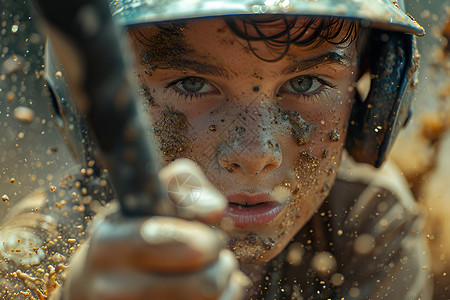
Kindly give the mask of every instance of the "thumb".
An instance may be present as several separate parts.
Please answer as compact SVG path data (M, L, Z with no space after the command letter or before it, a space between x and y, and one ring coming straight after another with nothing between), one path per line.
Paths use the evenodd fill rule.
M178 216L182 218L200 220L207 223L214 223L221 217L227 205L227 200L208 180L198 165L194 161L187 159L180 159L173 162L161 170L159 174L162 184L166 186L168 197L172 204L175 208Z

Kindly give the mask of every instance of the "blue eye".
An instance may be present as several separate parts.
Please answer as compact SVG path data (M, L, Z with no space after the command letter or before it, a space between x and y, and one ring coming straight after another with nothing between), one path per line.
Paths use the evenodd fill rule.
M320 79L313 76L298 76L296 77L291 79L283 85L282 89L283 89L289 92L303 94L314 94L320 90L324 85L324 82Z
M186 94L203 94L211 92L215 90L215 89L209 82L209 81L203 78L197 77L187 77L170 84L170 86L172 86L176 88L179 93Z

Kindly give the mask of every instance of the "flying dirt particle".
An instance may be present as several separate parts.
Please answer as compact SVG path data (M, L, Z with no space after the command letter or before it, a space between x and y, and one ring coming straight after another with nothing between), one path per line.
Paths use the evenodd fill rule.
M216 130L216 125L210 125L209 128L209 130L215 132Z
M25 135L23 132L19 132L18 137L18 139L23 139Z
M25 60L24 59L23 57L15 55L14 55L9 58L3 63L3 71L8 75L15 73L23 69Z
M342 284L344 281L344 277L343 275L339 273L336 273L331 276L331 282L334 286L338 286L342 285Z
M94 170L92 168L88 168L86 171L86 175L89 177L93 175L94 174Z
M27 107L22 106L18 106L14 111L14 117L19 121L23 123L28 123L32 122L35 116L35 114L33 110Z
M10 183L14 183L15 182L15 178L11 178L10 181Z
M360 292L359 288L355 287L352 287L349 292L349 295L353 298L358 298L360 296Z
M294 266L299 266L301 263L303 259L304 251L305 251L301 244L297 242L290 245L287 252L287 258L286 258L288 263Z
M67 201L63 200L60 201L55 203L55 206L59 209L61 209L66 203L67 205Z
M7 92L6 96L6 100L10 101L10 102L15 100L16 98L16 96L14 92L10 91L8 92Z
M284 203L289 200L290 196L291 198L291 193L289 189L285 187L281 186L278 186L274 188L271 195L275 201L279 202L280 203Z
M335 269L336 269L337 263L335 257L330 253L326 251L322 252L320 252L315 254L311 262L311 266L318 275L323 277L327 277L334 273Z
M56 187L54 186L50 186L50 191L52 191L52 192L56 190Z
M2 194L2 201L6 203L7 201L8 203L10 199L9 199L8 195L4 194L3 196Z
M375 246L375 240L373 236L369 234L360 234L356 239L353 246L355 252L360 255L366 255L370 253L372 253L371 252Z

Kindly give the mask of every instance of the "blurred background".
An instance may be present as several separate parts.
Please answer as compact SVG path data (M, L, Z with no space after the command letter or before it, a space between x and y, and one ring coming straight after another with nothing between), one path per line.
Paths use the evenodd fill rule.
M47 103L48 97L45 84L43 59L45 34L37 19L36 12L27 0L0 0L0 198L0 219L21 199L38 188L46 188L61 177L74 162L65 144L62 136L57 129ZM415 99L415 114L407 129L401 133L389 158L396 162L410 183L411 189L422 206L426 217L426 232L433 258L432 265L426 267L433 270L435 277L435 299L450 299L450 117L450 0L406 0L407 9L426 30L426 36L418 39L418 46L421 53L420 80Z

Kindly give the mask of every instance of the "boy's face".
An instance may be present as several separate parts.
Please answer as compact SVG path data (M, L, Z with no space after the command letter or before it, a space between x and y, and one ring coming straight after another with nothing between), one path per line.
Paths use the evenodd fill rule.
M129 30L137 60L137 74L148 102L148 112L166 162L183 157L191 158L200 165L208 178L229 200L228 210L218 225L230 235L229 247L243 263L255 263L269 260L278 254L321 205L334 181L342 152L354 93L353 88L358 69L355 44L334 45L326 43L309 48L291 45L287 54L278 62L266 62L257 57L248 46L247 41L237 37L221 18L187 21L186 26L158 28L150 24ZM252 42L252 49L261 57L270 59L279 56L263 42ZM261 28L267 35L281 31L278 22Z

